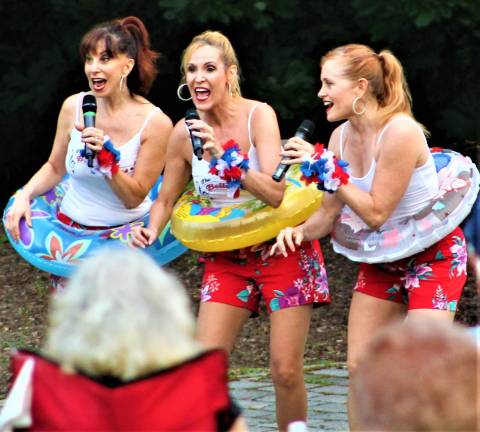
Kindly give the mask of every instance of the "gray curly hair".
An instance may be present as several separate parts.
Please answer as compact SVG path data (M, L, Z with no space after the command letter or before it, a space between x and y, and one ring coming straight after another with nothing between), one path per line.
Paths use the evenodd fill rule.
M198 354L201 350L200 346L194 339L195 323L186 291L177 278L160 268L151 258L141 251L128 248L103 250L82 264L67 286L65 292L55 295L52 301L48 337L44 353L60 363L65 370L79 370L95 376L108 375L127 380L179 363Z

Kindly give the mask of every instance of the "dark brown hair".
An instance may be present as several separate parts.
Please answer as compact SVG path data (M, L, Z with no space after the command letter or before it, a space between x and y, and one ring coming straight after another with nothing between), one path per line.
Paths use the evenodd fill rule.
M103 40L105 43L108 55L114 57L120 53L124 54L135 60L135 65L128 77L127 84L130 92L144 96L149 92L157 74L157 69L155 63L160 54L150 49L150 41L148 32L145 26L141 20L133 15L128 17L117 19L94 26L89 32L84 35L80 44L80 58L85 61L89 53L94 52L98 43Z

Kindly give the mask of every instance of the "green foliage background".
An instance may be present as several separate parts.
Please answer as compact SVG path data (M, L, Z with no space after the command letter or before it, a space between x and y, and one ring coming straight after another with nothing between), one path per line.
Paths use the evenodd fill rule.
M366 43L377 50L387 48L393 51L403 63L413 96L415 116L432 132L431 144L453 148L476 157L480 134L479 48L480 44L480 0L285 0L93 0L0 0L0 14L2 18L0 45L1 78L0 93L0 130L2 134L2 202L27 180L48 157L55 131L57 115L63 100L69 95L87 88L78 54L78 44L83 34L97 22L134 14L143 19L150 32L153 47L162 53L159 65L160 73L149 97L176 122L190 105L176 99L176 88L180 80L179 67L181 53L193 36L206 29L220 30L230 38L237 52L243 72L242 90L245 96L267 101L277 111L283 136L291 136L302 119L309 118L317 123L316 140L326 142L333 125L327 123L316 95L319 87L319 59L328 49L350 42Z

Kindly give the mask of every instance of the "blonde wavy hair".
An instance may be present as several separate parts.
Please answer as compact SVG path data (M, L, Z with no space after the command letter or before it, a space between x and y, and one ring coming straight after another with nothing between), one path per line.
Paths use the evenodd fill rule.
M110 375L126 381L181 362L202 352L200 346L194 339L195 323L186 291L177 278L160 268L151 258L141 251L128 248L102 250L94 257L84 262L67 285L65 292L55 295L52 300L48 336L44 353L60 363L66 371L81 371L94 376Z
M227 37L218 31L208 30L196 36L195 36L185 50L183 51L181 63L181 75L182 73L181 85L187 81L185 77L187 64L195 50L202 46L208 45L218 49L220 51L222 59L226 69L227 69L231 66L235 66L236 72L231 82L230 83L232 96L241 96L240 83L240 66L235 52L231 43Z
M383 50L377 54L369 46L358 44L348 44L333 49L321 58L320 67L324 65L327 60L339 60L343 66L343 76L353 81L363 78L368 81L368 91L377 101L380 108L379 113L381 123L385 123L396 114L402 113L407 115L416 121L412 112L412 97L404 73L402 65L394 54L388 50ZM417 122L427 136L428 132L423 125Z

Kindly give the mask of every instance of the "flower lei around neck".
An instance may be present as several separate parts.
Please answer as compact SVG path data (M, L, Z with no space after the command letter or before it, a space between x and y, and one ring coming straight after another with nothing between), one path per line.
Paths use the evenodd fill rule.
M241 182L249 168L249 159L247 154L241 151L238 143L231 139L222 145L224 152L220 158L212 157L209 167L209 172L212 174L217 176L226 181L229 192L229 197L238 198L240 194Z
M331 193L336 192L340 186L347 183L350 176L347 171L348 162L338 159L333 152L327 149L321 144L315 144L316 153L310 156L304 156L304 160L300 167L302 174L302 178L307 184L316 183L318 189Z

